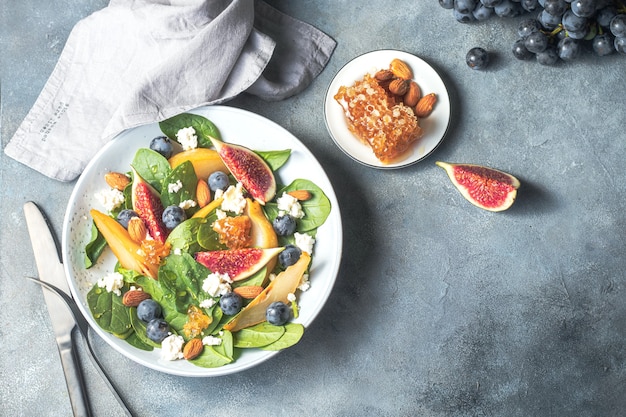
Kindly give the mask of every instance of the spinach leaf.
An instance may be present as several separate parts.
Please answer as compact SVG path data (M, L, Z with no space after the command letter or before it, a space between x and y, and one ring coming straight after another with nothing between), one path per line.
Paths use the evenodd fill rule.
M202 246L198 242L198 236L201 225L207 221L203 218L190 218L185 221L172 230L167 239L167 241L171 246L171 252L173 253L178 250L181 252L195 253L202 250Z
M180 313L186 313L190 304L198 305L200 301L198 297L198 294L202 287L203 280L209 275L210 271L205 267L196 261L192 256L187 253L183 253L180 255L172 255L167 257L164 264L159 268L158 279L159 283L168 291L175 296L175 301L176 310Z
M331 210L331 205L330 201L321 188L309 180L303 179L296 179L289 185L278 190L276 195L279 197L285 192L297 190L308 190L312 195L311 199L300 202L302 209L305 214L303 218L297 220L297 231L301 233L312 231L320 226L325 222L329 215ZM274 202L270 202L265 204L265 211L271 222L278 216L278 205Z
M162 192L162 183L164 178L170 173L171 169L170 165L167 159L157 152L147 148L140 148L136 153L132 162L131 165L140 176L160 193ZM137 179L133 177L133 181L137 181Z
M92 314L97 323L102 329L119 337L124 338L128 336L132 333L132 328L126 306L122 304L122 297L117 295L112 292L108 292L103 288L95 284L87 295L87 303Z
M270 344L265 346L261 346L260 349L264 350L275 351L284 349L294 345L299 342L304 332L304 325L297 323L289 323L284 326L285 332L278 340Z
M234 343L234 347L241 348L253 348L265 346L275 342L281 338L285 332L285 328L282 326L275 326L265 322L263 322L256 325L242 329L233 334Z
M93 222L92 221L91 232L91 238L89 242L85 248L85 267L88 269L92 267L96 262L99 257L107 246L107 242L101 234Z
M258 155L262 157L269 166L271 170L275 172L285 164L289 158L291 154L290 148L285 150L277 151L255 151Z
M195 200L197 184L198 180L191 161L185 161L177 166L164 178L162 182L161 201L164 208L173 205L178 205L182 202L189 200ZM192 209L185 210L189 217L197 210L197 206ZM170 185L173 185L172 190L177 190L170 192Z
M161 345L153 341L147 336L146 330L147 326L142 320L138 318L137 313L137 307L132 307L127 310L129 310L129 315L131 324L134 330L136 336L141 345L143 345L147 348L142 350L152 350L156 347L160 349Z
M223 331L222 336L221 334L222 343L214 348L219 353L224 356L232 359L234 354L234 347L233 336L230 331Z
M173 140L177 140L176 134L181 128L193 127L196 132L199 147L203 147L207 148L212 146L210 139L210 137L221 139L221 135L216 125L208 119L199 115L188 113L182 113L159 123L159 127L163 133Z
M232 362L233 358L225 355L219 352L215 347L211 346L205 346L202 352L196 359L188 361L197 366L208 368L215 368L220 367Z
M197 241L200 246L206 250L211 250L226 249L226 246L219 242L219 234L213 230L212 226L217 218L216 214L213 213L205 217L205 222L199 226L197 237Z
M133 332L132 334L128 336L125 340L127 342L132 346L145 351L152 351L154 348L151 346L146 344L138 337L138 333L137 332Z

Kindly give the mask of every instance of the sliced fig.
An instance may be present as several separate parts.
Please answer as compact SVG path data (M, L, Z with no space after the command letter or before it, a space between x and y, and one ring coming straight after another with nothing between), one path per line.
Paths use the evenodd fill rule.
M246 328L265 321L267 307L272 303L276 301L280 301L289 304L288 295L294 293L300 284L303 275L306 271L310 262L310 257L308 253L303 252L298 261L279 274L266 288L234 317L231 321L224 325L224 329L233 332Z
M146 276L153 278L157 277L158 266L149 262L143 254L140 244L134 241L130 236L129 232L118 222L109 216L93 208L90 212L96 226L107 242L122 267L138 272Z
M517 178L505 172L479 165L473 164L456 164L437 161L436 164L445 169L451 181L463 196L474 205L483 209L494 212L503 211L511 207L515 200L520 183Z
M223 274L228 274L231 280L236 281L242 280L251 276L257 272L262 268L279 253L285 248L282 247L268 249L256 248L249 248L200 252L196 253L196 261L203 265L213 272Z
M274 197L276 192L276 183L273 172L264 160L253 151L243 146L225 143L212 137L211 140L223 162L237 181L241 183L251 196L261 204L263 205Z
M162 216L164 209L158 192L133 169L132 200L133 209L145 223L149 233L152 238L160 243L164 243L168 234L168 230L163 223Z

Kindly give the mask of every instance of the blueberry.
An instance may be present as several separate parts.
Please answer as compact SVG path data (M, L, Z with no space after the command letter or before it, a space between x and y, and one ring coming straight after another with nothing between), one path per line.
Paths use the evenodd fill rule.
M208 178L208 182L210 189L214 192L219 189L222 190L226 190L229 185L229 179L227 174L221 171L214 171Z
M292 235L296 230L296 222L295 218L288 214L286 215L278 216L273 222L273 227L275 232L280 236L285 236Z
M162 313L161 306L157 302L152 299L146 299L141 302L137 307L137 315L139 319L145 322L149 322L153 320L161 317Z
M150 143L149 147L163 156L168 159L172 156L173 150L173 146L170 139L165 136L159 136L152 139Z
M128 224L130 219L134 217L139 217L137 213L134 211L130 209L124 209L119 212L117 216L117 220L124 228L128 228Z
M283 251L279 253L278 258L281 265L285 268L294 264L298 261L301 255L301 250L297 246L293 245L287 245Z
M170 330L168 323L162 319L153 319L147 324L146 329L146 334L149 339L157 343L161 343L169 334Z
M230 292L223 295L220 299L220 306L224 314L229 315L235 315L241 310L243 303L242 297L238 294L234 292Z
M266 318L267 322L273 325L280 326L285 324L291 317L291 308L281 301L277 301L272 303L267 307L266 314Z
M488 65L489 61L489 55L485 49L478 47L476 47L469 50L466 56L466 63L471 69L478 70L484 69Z
M185 220L186 220L186 213L181 207L174 205L166 207L164 211L162 217L163 222L165 226L169 229L173 229Z

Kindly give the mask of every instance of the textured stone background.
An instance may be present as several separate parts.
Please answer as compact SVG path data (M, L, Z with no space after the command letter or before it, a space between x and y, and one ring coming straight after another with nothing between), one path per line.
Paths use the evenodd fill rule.
M344 223L344 254L337 284L324 310L298 345L255 368L237 375L205 379L189 379L161 374L135 364L97 340L97 353L137 415L290 416L618 416L626 407L626 334L624 206L622 194L626 178L623 167L626 72L626 57L599 58L588 54L575 63L551 68L516 61L510 53L519 19L493 19L486 24L461 25L434 0L362 2L330 1L302 2L271 0L272 5L323 30L339 42L328 67L307 90L293 98L272 104L244 96L230 103L276 121L302 140L322 163L336 188ZM447 137L435 154L417 165L394 171L373 170L355 163L336 149L324 126L322 106L328 84L339 69L356 55L382 48L399 49L421 56L441 73L452 97L452 123ZM51 217L55 230L60 233L65 206L73 186L49 179L0 154L0 414L14 416L70 416L71 411L41 290L22 278L36 273L22 211L24 201L37 200ZM106 0L48 1L22 0L0 2L1 140L4 148L34 102L56 62L74 23L107 4ZM522 180L517 202L509 211L497 214L481 211L462 199L434 160L484 164L510 172ZM88 361L84 360L95 416L118 416L122 413ZM465 52L476 45L495 53L492 68L483 72L470 71L464 63Z

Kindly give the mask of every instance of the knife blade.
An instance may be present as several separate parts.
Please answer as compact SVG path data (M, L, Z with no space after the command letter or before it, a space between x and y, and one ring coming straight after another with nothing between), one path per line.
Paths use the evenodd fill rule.
M43 291L44 299L49 312L65 377L67 387L74 416L92 416L85 388L84 380L76 352L76 346L73 332L76 327L76 323L63 301L54 294L48 291ZM69 289L56 242L48 222L39 208L34 202L27 202L23 207L40 280L50 283L69 295Z

